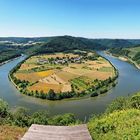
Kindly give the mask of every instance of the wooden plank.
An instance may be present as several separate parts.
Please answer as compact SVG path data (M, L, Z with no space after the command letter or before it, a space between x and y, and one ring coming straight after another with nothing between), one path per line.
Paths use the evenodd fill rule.
M69 126L59 126L39 125L33 124L26 133L21 140L92 140L91 136L90 135L86 125Z

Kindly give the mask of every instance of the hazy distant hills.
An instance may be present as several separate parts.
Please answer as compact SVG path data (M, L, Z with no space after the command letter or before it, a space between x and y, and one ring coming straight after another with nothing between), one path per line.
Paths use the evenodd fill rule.
M28 38L24 37L26 38L22 37L0 37L0 41L6 41L18 43L28 43L30 41L41 42L44 41L42 42L46 41L45 42L50 38L48 37L42 37L32 38Z

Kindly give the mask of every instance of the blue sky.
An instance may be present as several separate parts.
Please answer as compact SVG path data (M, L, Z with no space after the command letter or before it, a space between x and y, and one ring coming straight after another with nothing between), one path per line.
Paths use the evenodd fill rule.
M79 36L91 38L140 38L140 0L0 0L0 36L23 36L27 37L42 36L68 35Z

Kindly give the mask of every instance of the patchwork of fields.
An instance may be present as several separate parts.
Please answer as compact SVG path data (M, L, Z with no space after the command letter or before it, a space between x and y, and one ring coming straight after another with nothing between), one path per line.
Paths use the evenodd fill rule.
M29 83L27 87L26 87L28 91L33 92L37 91L42 92L47 94L51 88L55 93L61 93L74 91L76 92L80 92L84 91L92 86L96 85L95 80L97 79L102 81L115 76L115 71L113 66L106 60L93 52L94 53L87 53L83 55L79 54L67 53L59 53L48 55L43 55L33 56L26 60L14 74L14 77L21 80L22 81L28 81Z

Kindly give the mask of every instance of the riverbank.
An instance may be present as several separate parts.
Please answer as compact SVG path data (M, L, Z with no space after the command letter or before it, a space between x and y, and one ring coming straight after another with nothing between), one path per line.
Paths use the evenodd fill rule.
M21 57L22 56L24 55L22 53L20 56L16 57L13 58L2 62L1 64L0 62L0 66L1 66L12 61Z
M126 56L120 56L116 54L113 54L107 51L104 52L119 59L125 62L128 62L132 64L137 68L140 70L140 66L134 61L130 58Z

